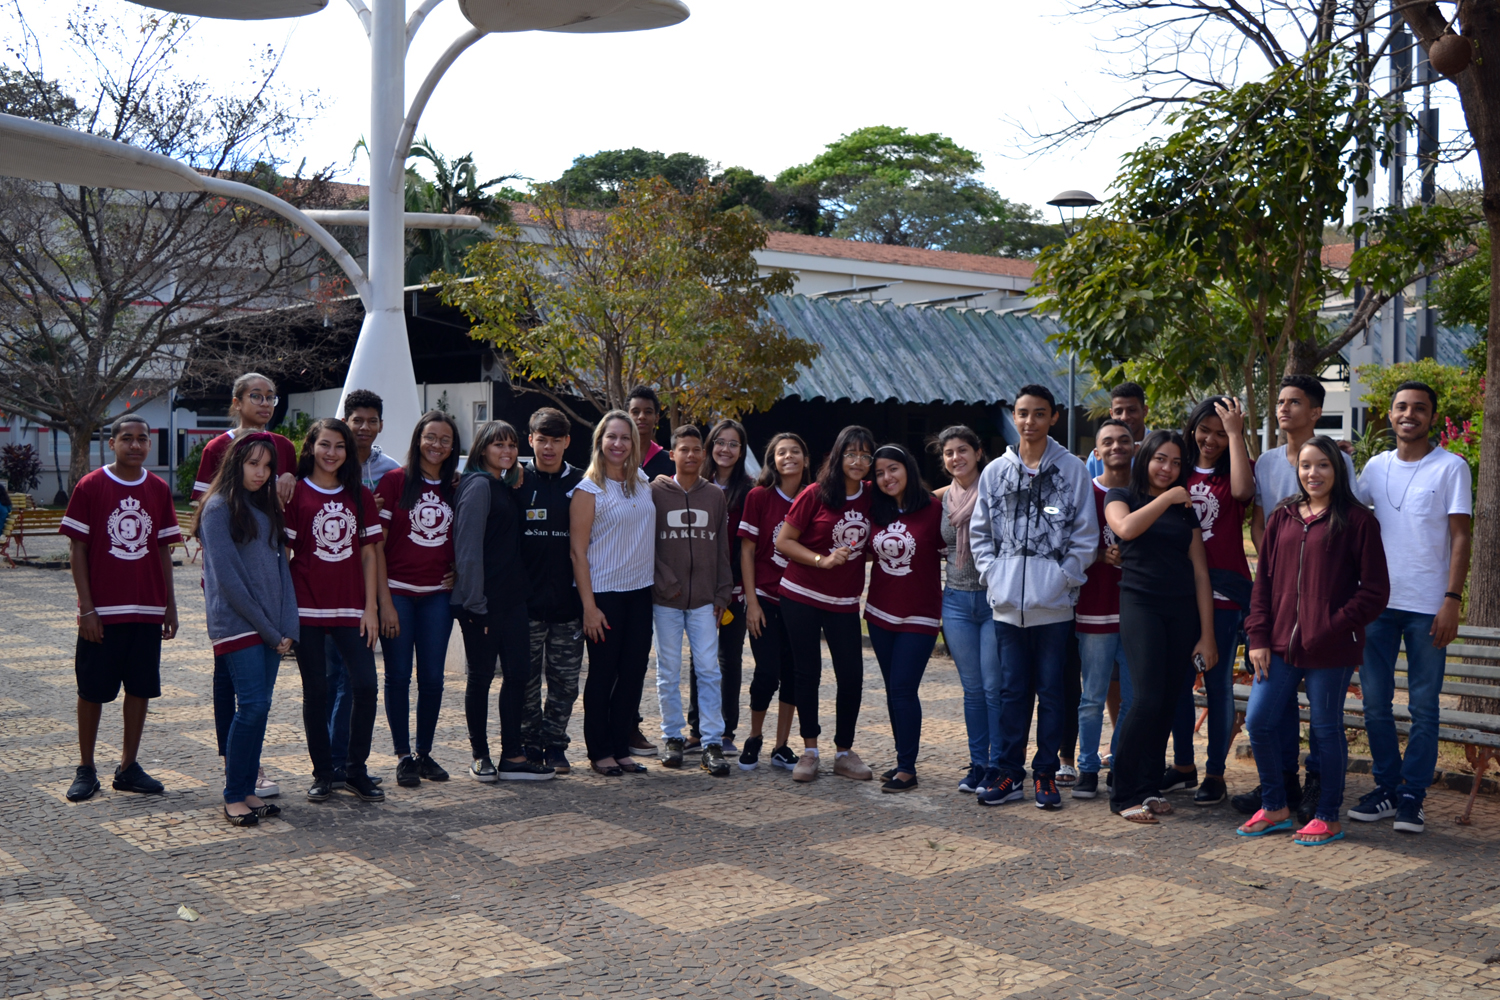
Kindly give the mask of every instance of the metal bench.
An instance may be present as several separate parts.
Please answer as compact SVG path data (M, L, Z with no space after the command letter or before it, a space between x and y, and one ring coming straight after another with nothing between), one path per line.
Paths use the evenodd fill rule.
M1438 740L1464 746L1466 759L1475 772L1464 812L1455 819L1460 824L1468 826L1479 787L1490 764L1500 758L1500 714L1439 708ZM1500 645L1478 645L1460 641L1449 646L1442 690L1444 694L1500 700ZM1345 727L1364 729L1363 701L1352 692L1358 691L1357 678L1345 703ZM1459 628L1459 639L1500 641L1500 628L1465 626ZM1396 703L1392 708L1398 733L1409 735L1412 722L1407 705ZM1250 685L1237 683L1234 688L1237 709L1242 719L1250 692ZM1397 662L1395 684L1397 689L1408 689L1403 656ZM1299 694L1300 715L1305 722L1310 716L1306 696ZM1466 659L1482 660L1478 663L1460 662Z
M59 536L61 523L64 517L65 511L32 507L24 510L18 509L14 511L8 528L9 543L3 556L10 567L16 567L18 559L23 560L31 558L26 549L26 539L36 537Z

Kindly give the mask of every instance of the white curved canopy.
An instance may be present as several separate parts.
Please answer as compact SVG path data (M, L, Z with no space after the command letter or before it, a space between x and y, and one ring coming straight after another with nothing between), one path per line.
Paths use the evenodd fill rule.
M628 0L625 4L612 12L606 17L542 30L572 33L596 33L650 30L675 25L687 19L690 13L689 8L680 0Z
M165 156L99 137L24 118L0 114L0 174L39 181L94 187L111 187L131 190L184 192L203 190L201 177L186 165Z
M514 32L536 30L600 33L643 30L676 24L688 17L688 8L679 0L458 0L463 14L476 28L486 32Z
M328 0L129 0L139 6L192 16L223 19L252 20L297 17L318 12L326 7Z

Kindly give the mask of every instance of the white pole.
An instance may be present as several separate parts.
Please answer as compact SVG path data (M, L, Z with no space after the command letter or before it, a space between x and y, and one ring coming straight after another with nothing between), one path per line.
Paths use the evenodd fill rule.
M354 389L367 389L381 396L384 403L384 430L377 442L400 460L420 413L415 376L408 343L402 297L404 281L404 163L393 158L404 117L405 84L404 77L407 31L404 0L372 0L370 23L371 67L371 122L369 136L370 189L369 208L370 223L368 265L371 299L353 355L339 406L340 415L344 396Z

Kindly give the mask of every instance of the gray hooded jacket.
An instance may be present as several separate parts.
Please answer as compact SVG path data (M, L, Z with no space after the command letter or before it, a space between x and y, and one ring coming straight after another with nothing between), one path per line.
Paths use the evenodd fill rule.
M1091 483L1085 464L1050 437L1035 476L1025 470L1014 447L984 468L978 481L979 493L970 523L970 543L974 564L986 588L994 619L1022 627L1071 621L1078 592L1096 555L1099 535Z

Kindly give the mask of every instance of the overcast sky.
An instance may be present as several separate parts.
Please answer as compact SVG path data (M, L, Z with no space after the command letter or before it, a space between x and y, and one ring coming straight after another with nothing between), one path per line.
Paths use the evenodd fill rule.
M1005 197L1042 207L1059 190L1078 187L1104 197L1120 155L1146 138L1139 121L1052 154L1024 156L1025 137L1015 123L1055 126L1065 120L1065 106L1106 108L1125 93L1095 46L1105 28L1061 15L1063 0L1027 4L1016 0L755 0L688 0L693 15L679 26L648 32L595 36L536 32L486 37L464 54L441 82L418 131L449 156L473 151L483 174L517 173L539 180L554 179L580 154L630 146L700 154L724 166L743 165L769 176L812 157L840 134L875 123L944 133L983 157L986 181ZM258 22L200 21L180 63L183 70L226 85L249 78L251 56L267 46L285 50L281 86L316 93L325 108L287 160L338 166L346 180L366 180L365 163L349 155L356 141L368 132L369 56L362 28L344 0L331 0L326 10L302 19ZM410 51L406 92L415 92L436 56L467 27L456 0L449 0L428 18ZM21 0L44 44L60 37L62 18L73 5L61 0ZM142 11L126 0L97 0L98 9L134 24ZM1459 124L1456 104L1444 109L1445 132Z

